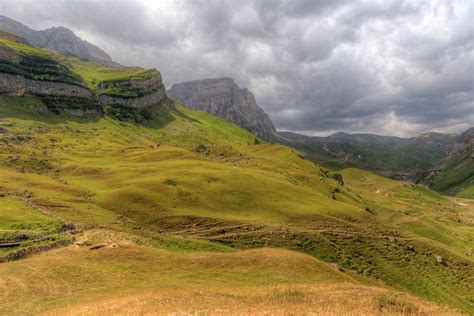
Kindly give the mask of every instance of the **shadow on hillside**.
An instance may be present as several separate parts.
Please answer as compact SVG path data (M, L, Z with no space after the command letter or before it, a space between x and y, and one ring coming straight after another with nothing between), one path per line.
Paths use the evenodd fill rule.
M182 112L178 109L176 109L175 112L176 115L182 118L191 122L197 123L201 124L202 123L198 120L189 116Z
M136 111L132 109L119 109L115 108L118 112L111 113L110 108L104 112L105 108L101 109L102 113L97 112L78 115L78 110L61 110L57 112L47 107L40 99L33 97L0 96L0 120L11 118L35 121L40 123L56 125L61 124L75 123L80 124L92 124L98 122L105 117L110 118L118 122L132 123L154 129L160 129L172 122L176 120L173 114L186 120L196 122L200 122L175 109L171 111L167 108L173 105L166 102L173 102L168 100L145 111Z
M60 114L54 113L39 99L34 97L24 97L4 96L0 96L0 119L11 118L36 121L41 123L52 124L65 124L69 122L86 123L96 123L100 118L100 114L87 114L82 116L76 115L72 112L70 113L64 112Z

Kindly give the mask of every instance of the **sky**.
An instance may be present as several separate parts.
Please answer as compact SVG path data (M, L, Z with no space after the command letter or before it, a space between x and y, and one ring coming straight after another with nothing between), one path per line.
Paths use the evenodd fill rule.
M174 83L207 78L232 77L240 86L249 88L254 94L258 103L269 115L279 130L288 130L309 135L327 135L340 131L352 133L364 132L409 137L428 131L459 133L474 125L474 0L423 1L381 0L358 1L354 0L167 0L145 1L87 1L67 0L19 1L1 0L0 13L38 30L60 25L69 28L82 38L102 48L118 63L159 69L168 88Z

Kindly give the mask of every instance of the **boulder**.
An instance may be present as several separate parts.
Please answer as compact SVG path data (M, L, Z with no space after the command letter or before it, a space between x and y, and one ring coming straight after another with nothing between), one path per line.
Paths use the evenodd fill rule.
M436 256L436 260L438 264L445 264L445 262L443 258L441 257L443 256L437 255Z

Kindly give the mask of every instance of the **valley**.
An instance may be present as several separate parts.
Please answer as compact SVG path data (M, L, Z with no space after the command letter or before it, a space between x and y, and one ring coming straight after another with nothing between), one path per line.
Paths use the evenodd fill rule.
M17 35L0 32L0 246L0 314L84 315L177 314L332 314L351 315L356 311L362 315L468 315L474 313L474 202L472 198L472 143L469 137L431 133L410 140L370 135L332 135L332 143L364 151L365 164L340 164L338 155L321 160L320 141L296 134L278 133L267 115L256 103L252 93L228 78L176 86L168 96L159 70L117 66L105 53L90 58L40 49ZM439 170L415 183L387 178L380 174L392 168L410 173L415 169ZM458 144L450 157L445 156L444 145ZM190 101L181 100L177 94L198 91L198 96L187 95ZM386 141L398 148L388 153ZM388 159L395 152L400 155Z
M112 255L118 268L128 266L131 274L141 267L128 262L146 254L151 266L161 266L153 257L165 254L180 261L180 253L207 258L217 281L226 279L227 264L213 260L227 253L228 258L245 258L248 250L256 258L284 256L273 261L284 263L304 255L346 280L341 286L365 286L375 293L392 293L394 302L388 304L387 312L412 308L419 311L426 303L415 304L397 291L407 291L424 299L467 311L471 309L474 233L471 201L444 197L421 186L390 180L359 169L342 170L344 185L327 176L323 168L298 156L293 150L278 145L254 144L254 136L218 118L179 107L173 110L160 106L152 108L149 113L153 118L145 125L92 115L78 117L59 115L49 112L37 112L35 108L41 101L31 97L1 97L0 126L7 131L1 138L0 190L7 193L0 200L9 209L12 202L43 206L49 213L75 228L72 233L55 232L62 238L69 238L73 245L23 259L2 264L0 269L15 269L1 274L3 286L27 282L16 267L25 264L36 270L45 265L61 269L60 279L72 277L66 284L80 282L73 278L110 272L87 265L88 272L77 272L77 265L67 265L68 261L91 256L100 262ZM283 266L261 279L251 277L250 287L262 283L263 296L272 291L297 291L296 304L303 308L310 308L306 301L313 291L322 290L297 281L309 272L302 272L297 279L283 281L277 273L286 273ZM32 217L21 226L13 224L19 219L8 218L5 234L11 236L27 230L32 236L43 225L53 228L61 225ZM161 299L166 296L160 286L155 293L135 297L119 275L114 281L106 279L102 285L111 286L117 282L116 294L139 300L148 309L151 295ZM110 297L94 294L96 285L83 288L83 296L75 295L62 303L55 300L41 306L59 308L64 304L83 304L90 299L108 301ZM135 277L145 282L153 272L160 280L165 270L149 271L145 269ZM11 251L38 244L29 238ZM226 290L216 284L204 296ZM3 291L2 302L9 302L14 292ZM293 298L284 297L275 299L275 307ZM142 291L162 283L141 284ZM258 307L258 298L241 295L254 302ZM248 269L245 259L237 269ZM255 273L262 273L268 269L255 267ZM188 281L199 287L200 278ZM214 305L196 304L204 310ZM9 310L12 304L1 304ZM175 282L181 278L173 273ZM57 290L60 298L64 290Z

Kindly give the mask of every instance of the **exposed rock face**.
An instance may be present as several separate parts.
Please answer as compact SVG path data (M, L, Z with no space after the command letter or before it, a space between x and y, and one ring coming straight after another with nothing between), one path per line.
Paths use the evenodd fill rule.
M147 79L137 79L125 80L106 82L99 84L97 88L98 100L100 104L106 104L117 105L139 109L141 109L149 107L159 103L165 98L166 92L160 73L155 71L152 77ZM127 92L134 96L124 96L107 94L101 92L111 88L117 88L121 91Z
M26 26L18 22L4 16L0 16L0 29L16 34L26 39L31 44L36 47L48 49L56 51L65 55L73 55L85 59L90 60L105 66L120 66L116 63L114 63L109 55L98 47L93 45L86 41L82 40L78 37L70 30L64 27L54 27L46 30L40 31L33 30Z
M155 71L153 76L151 78L147 79L120 80L110 82L103 82L98 85L97 89L100 93L100 90L108 88L111 86L121 88L125 88L129 90L134 90L134 89L138 90L145 91L156 89L162 87L162 78L159 72L154 69L149 71Z
M18 75L0 73L0 95L20 96L33 95L44 99L50 109L57 110L62 110L73 115L83 115L88 113L101 112L101 105L119 105L119 106L142 110L161 103L166 97L166 91L161 81L161 77L154 77L150 79L129 80L122 83L135 88L142 93L136 97L124 97L113 95L103 94L98 96L88 89L83 87L66 83L28 79ZM143 91L138 88L143 86Z
M268 140L276 139L276 130L268 115L258 106L252 93L247 88L241 88L230 78L221 78L219 79L210 79L193 81L174 84L168 92L170 97L189 109L205 111L213 115L224 118L228 121L237 125L262 138Z
M453 143L447 146L446 147L446 151L448 155L448 157L450 157L466 150L470 145L474 145L474 127L471 127L471 128L467 130L457 137L456 138Z
M141 109L148 108L154 105L158 104L163 100L166 95L166 91L163 87L156 92L141 97L127 98L110 95L100 95L98 98L100 104L118 105L126 107L129 107L137 109Z
M0 73L0 94L15 96L33 95L40 96L56 96L71 97L86 98L88 99L93 97L93 93L89 90L80 86L57 82L43 81L27 79L21 76L8 74L4 73Z

